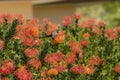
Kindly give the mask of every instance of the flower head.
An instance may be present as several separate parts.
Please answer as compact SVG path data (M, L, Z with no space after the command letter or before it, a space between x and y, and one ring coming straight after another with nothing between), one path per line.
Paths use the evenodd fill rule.
M33 46L34 45L34 41L33 37L25 37L21 38L21 39L24 45L29 46Z
M63 56L64 55L60 52L58 52L51 54L47 54L44 59L45 62L53 64L55 62L62 60Z
M55 68L58 72L62 72L67 69L67 66L65 65L58 65L60 66L56 66Z
M54 37L54 43L62 43L64 41L66 36L64 32L63 31L59 31Z
M53 68L53 69L48 70L48 74L49 76L54 75L54 76L58 74L58 71L57 70Z
M2 50L4 46L4 41L0 39L0 50Z
M4 14L2 14L1 13L0 18L3 24L5 21L12 23L14 19L14 16L12 14L8 13Z
M70 17L69 16L65 16L63 19L62 24L65 26L70 26L72 22Z
M26 24L26 21L22 14L16 14L14 15L16 19L17 19L19 23Z
M95 19L90 19L86 20L81 23L80 23L79 27L82 28L90 28L94 27L96 23Z
M90 36L90 34L88 33L84 33L83 36L85 38L89 38Z
M19 26L17 26L17 28L16 28L16 34L14 35L15 40L17 38L17 39L20 39L21 41L25 46L34 46L34 45L38 45L38 43L37 44L35 42L36 42L36 40L38 40L40 36L40 30L39 30L39 25L38 25L39 21L37 19L33 19L29 21L27 24L24 24L24 25L19 25ZM38 42L38 41L37 42Z
M120 65L116 65L114 69L115 72L120 74Z
M53 32L57 30L58 28L59 27L55 24L52 23L48 24L48 28L46 32L47 35L51 35L52 33Z
M82 46L88 46L89 45L89 41L87 40L81 40L80 43Z
M99 28L97 27L93 27L92 30L92 32L98 35L101 35L102 34Z
M117 37L117 35L113 29L107 28L105 31L109 39L110 38L111 40L115 40Z
M88 66L90 67L86 66L85 67L85 74L93 74L95 71L95 67L93 66Z
M82 15L77 13L74 13L73 16L74 19L78 19L77 20L82 18Z
M0 68L0 74L5 74L3 75L10 74L14 71L15 67L14 61L7 59L6 59L2 62L2 66Z
M98 56L91 56L89 59L89 64L94 65L99 65L101 61L100 57Z
M84 74L85 70L85 66L78 64L80 65L76 65L71 68L70 71L76 74Z
M40 74L40 76L44 78L48 77L47 76L47 74L48 70L44 70L42 71L41 69Z
M22 31L25 35L25 36L29 36L27 37L31 36L38 37L40 34L39 27L38 23L39 25L39 23L38 19L33 19L28 22L30 23L27 23L27 24L23 26Z
M105 25L105 21L102 21L102 20L98 22L98 26L101 27L103 27Z
M73 53L79 53L80 51L81 45L79 43L72 41L70 41L69 44Z
M43 44L42 43L42 40L38 39L35 39L34 42L34 44L39 45Z
M36 57L39 53L39 51L35 48L26 48L28 49L24 49L26 50L24 51L26 56L30 58L32 58Z
M32 60L31 58L28 62L28 66L29 65L33 67L38 70L39 69L41 69L41 63L39 59L33 58Z
M65 58L65 62L68 64L72 64L75 63L76 59L76 55L74 53L71 53L67 54Z
M32 74L25 66L21 66L20 68L15 71L15 74L19 80L33 80L33 78Z
M117 28L116 26L116 30L119 34L120 32L120 26L118 26Z

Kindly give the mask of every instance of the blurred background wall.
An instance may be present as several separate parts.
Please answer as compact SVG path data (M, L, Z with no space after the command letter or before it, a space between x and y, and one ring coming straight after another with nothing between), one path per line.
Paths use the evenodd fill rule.
M0 3L0 13L18 13L22 14L28 19L32 18L36 18L40 19L40 23L42 20L42 18L48 18L52 21L58 24L59 23L61 23L63 17L67 15L70 16L72 16L72 14L77 12L78 13L82 13L84 17L82 20L90 18L94 18L98 20L105 20L107 22L108 26L113 27L111 26L116 26L120 25L120 4L119 0L13 0L1 0Z
M15 14L16 13L22 14L26 17L24 18L32 18L33 17L33 13L32 4L30 1L0 1L0 13L11 13Z
M51 19L49 20L51 20L56 23L61 23L62 19L62 17L67 16L65 15L72 16L73 13L81 13L83 14L83 18L82 20L88 19L91 18L95 18L97 20L104 20L106 23L108 27L110 27L119 26L120 24L120 4L119 0L111 0L113 1L107 0L99 0L95 1L97 0L92 1L92 0L91 1L87 0L69 0L71 1L62 2L62 1L47 3L37 4L33 5L33 11L34 17L36 17L40 19L44 18L46 17Z
M60 23L61 22L63 17L67 15L70 16L75 12L75 4L55 4L51 5L37 5L33 7L34 17L41 19L44 18L48 18L54 22L56 23Z

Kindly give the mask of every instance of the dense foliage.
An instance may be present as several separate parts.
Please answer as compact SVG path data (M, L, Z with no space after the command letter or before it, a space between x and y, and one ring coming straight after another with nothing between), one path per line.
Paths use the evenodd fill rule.
M120 31L120 27L112 28L106 28L105 22L103 21L96 21L95 19L91 19L85 20L79 23L78 19L79 21L83 17L79 14L75 14L74 13L72 17L66 16L64 17L61 25L57 25L51 22L47 19L43 19L43 24L39 25L39 21L37 19L25 20L23 16L21 15L1 14L0 17L0 80L120 80ZM73 23L72 21L73 18Z

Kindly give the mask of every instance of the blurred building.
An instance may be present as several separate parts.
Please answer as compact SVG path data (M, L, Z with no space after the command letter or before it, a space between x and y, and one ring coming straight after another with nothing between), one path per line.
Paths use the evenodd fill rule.
M15 14L16 13L22 14L26 17L24 18L33 18L34 16L39 18L40 17L41 19L41 16L45 17L49 17L50 15L52 10L53 10L52 8L51 12L49 9L49 4L48 6L44 5L45 6L38 6L41 5L51 3L60 1L62 0L0 0L0 14L3 13L11 13ZM50 12L49 16L45 16L48 15L46 13L46 11L48 12L47 13ZM53 8L54 8L55 7L50 7ZM49 11L47 11L47 10L49 10Z
M86 6L90 5L94 4L91 2L98 3L102 1L104 2L105 1L114 1L112 0L0 0L0 13L18 13L23 14L26 18L30 19L28 18L33 18L33 17L37 18L41 20L43 18L51 18L49 19L56 23L60 23L62 19L62 17L68 15L68 16L70 15L71 17L72 13L77 12L79 12L80 7L84 6L82 5ZM87 5L86 4L87 2ZM94 14L93 15L94 17Z

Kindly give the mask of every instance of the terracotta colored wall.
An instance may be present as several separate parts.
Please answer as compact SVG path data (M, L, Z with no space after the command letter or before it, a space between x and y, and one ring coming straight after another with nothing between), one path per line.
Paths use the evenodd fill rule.
M19 13L24 15L26 19L27 18L28 19L33 17L32 3L27 1L23 1L9 2L5 1L7 2L2 2L1 0L0 5L0 13Z

